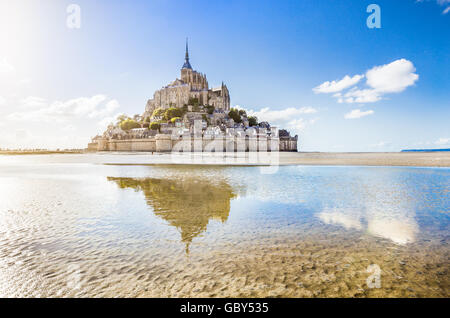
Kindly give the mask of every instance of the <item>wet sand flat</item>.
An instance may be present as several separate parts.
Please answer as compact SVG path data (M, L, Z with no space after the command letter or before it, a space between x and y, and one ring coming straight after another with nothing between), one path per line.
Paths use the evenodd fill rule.
M256 166L170 165L157 164L168 159L167 155L108 155L70 155L24 156L0 158L0 296L5 297L449 297L450 169L442 168L285 165L269 171ZM378 270L379 286L373 286L371 278ZM149 166L140 162L151 162L149 158L158 163ZM121 160L123 165L105 165Z

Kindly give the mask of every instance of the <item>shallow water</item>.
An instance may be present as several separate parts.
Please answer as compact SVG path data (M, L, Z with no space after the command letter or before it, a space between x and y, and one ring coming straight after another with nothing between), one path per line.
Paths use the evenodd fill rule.
M438 168L285 166L270 171L260 167L125 165L140 163L161 163L168 159L163 156L97 155L51 155L47 156L0 156L0 296L51 297L71 296L170 297L378 297L449 297L449 245L450 169Z

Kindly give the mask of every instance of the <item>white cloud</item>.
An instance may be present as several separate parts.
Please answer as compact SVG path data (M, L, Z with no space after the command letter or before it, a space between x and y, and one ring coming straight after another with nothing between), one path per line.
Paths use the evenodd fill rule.
M285 122L293 120L297 116L307 114L312 114L317 112L317 110L311 107L305 107L297 108L291 107L280 110L272 110L267 107L258 111L248 110L248 114L252 116L257 116L259 121L278 122Z
M408 87L414 85L420 76L414 73L416 70L412 62L405 59L399 59L388 64L374 67L367 71L365 75L356 75L350 78L347 74L341 81L325 82L312 90L316 93L334 93L333 95L337 100L338 103L372 103L381 100L385 94L402 92ZM354 85L365 76L367 88L360 88ZM349 87L350 89L345 93L341 92Z
M97 95L90 97L82 97L65 101L56 101L49 104L45 99L37 97L28 97L21 102L24 105L35 109L12 113L6 117L8 120L17 121L52 122L66 122L78 118L88 117L89 118L99 118L107 116L119 107L117 100L110 100L103 107L102 103L106 101L107 97L104 95Z
M364 76L365 75L355 75L351 77L347 75L345 76L341 80L335 81L327 81L316 87L312 89L316 94L319 93L336 93L341 91L358 83Z
M300 118L289 121L285 126L278 128L291 130L294 132L298 132L302 130L306 127L307 123L303 118Z
M6 58L1 58L0 61L0 73L6 73L13 72L15 70L14 66L7 61Z
M370 115L374 114L374 110L362 111L359 109L355 109L350 112L344 115L345 119L355 119Z
M108 101L103 109L96 109L89 114L88 116L91 118L98 118L106 116L110 114L120 107L118 101L113 99L113 100Z
M439 138L438 140L434 142L437 145L443 146L444 145L450 145L450 138Z
M412 62L405 59L400 59L388 64L374 67L366 72L367 84L379 93L396 93L401 92L408 87L413 85L418 80L419 76L414 73L416 70Z
M4 97L0 96L0 106L4 105L6 103L6 99Z
M0 133L0 148L45 148L50 149L63 148L85 148L91 137L103 132L107 125L117 117L112 117L120 106L117 100L109 98L104 95L99 94L91 97L83 97L62 101L49 101L43 98L31 96L21 100L15 105L17 111L0 117L0 123L2 127L2 133Z
M369 103L379 101L381 98L380 93L372 89L363 89L361 90L355 87L349 91L343 96L346 98L342 98L338 100L339 103L339 101L347 103Z
M29 96L29 97L22 99L21 102L22 105L27 108L41 108L47 105L47 100L41 97Z
M101 120L97 123L98 127L99 127L103 130L105 130L108 126L109 124L114 123L116 122L118 117L122 115L124 115L124 113L118 113L112 116L106 117Z
M257 111L251 110L247 110L247 114L250 116L256 116L259 122L263 121L267 121L273 126L277 127L281 129L287 129L293 134L299 133L301 130L305 129L305 127L313 125L319 118L314 118L307 120L302 117L310 115L317 113L316 109L312 107L301 107L297 108L293 107L289 107L284 109L277 110L273 110L267 107ZM243 108L239 106L235 106L235 108L241 109Z

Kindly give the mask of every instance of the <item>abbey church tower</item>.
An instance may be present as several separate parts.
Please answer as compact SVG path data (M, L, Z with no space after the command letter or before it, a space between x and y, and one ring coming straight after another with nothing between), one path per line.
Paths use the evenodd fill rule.
M186 39L186 44L185 61L181 70L181 80L186 83L190 85L193 90L197 90L199 91L204 89L208 90L208 83L206 77L206 75L199 73L193 70L190 64L189 59L188 43Z
M207 79L205 74L193 70L189 60L189 52L188 43L186 39L185 60L181 70L181 79L177 79L168 85L155 92L153 98L148 101L144 115L146 117L151 115L156 108L182 107L189 104L192 99L198 100L199 105L212 105L216 110L229 111L230 107L230 97L228 89L224 83L219 87L210 89Z

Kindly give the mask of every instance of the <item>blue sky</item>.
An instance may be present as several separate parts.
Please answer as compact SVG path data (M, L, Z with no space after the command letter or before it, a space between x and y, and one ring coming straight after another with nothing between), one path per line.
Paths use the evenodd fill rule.
M232 103L299 135L299 149L308 151L395 151L407 148L437 148L450 146L450 16L448 0L348 1L341 0L277 1L113 1L12 1L0 0L0 147L81 147L119 113L141 113L153 92L176 78L183 63L185 38L189 37L191 63L193 68L206 74L211 86L220 85L223 79L230 91ZM66 24L67 5L76 3L81 9L81 29L69 29ZM368 29L366 7L373 2L381 7L381 29Z

